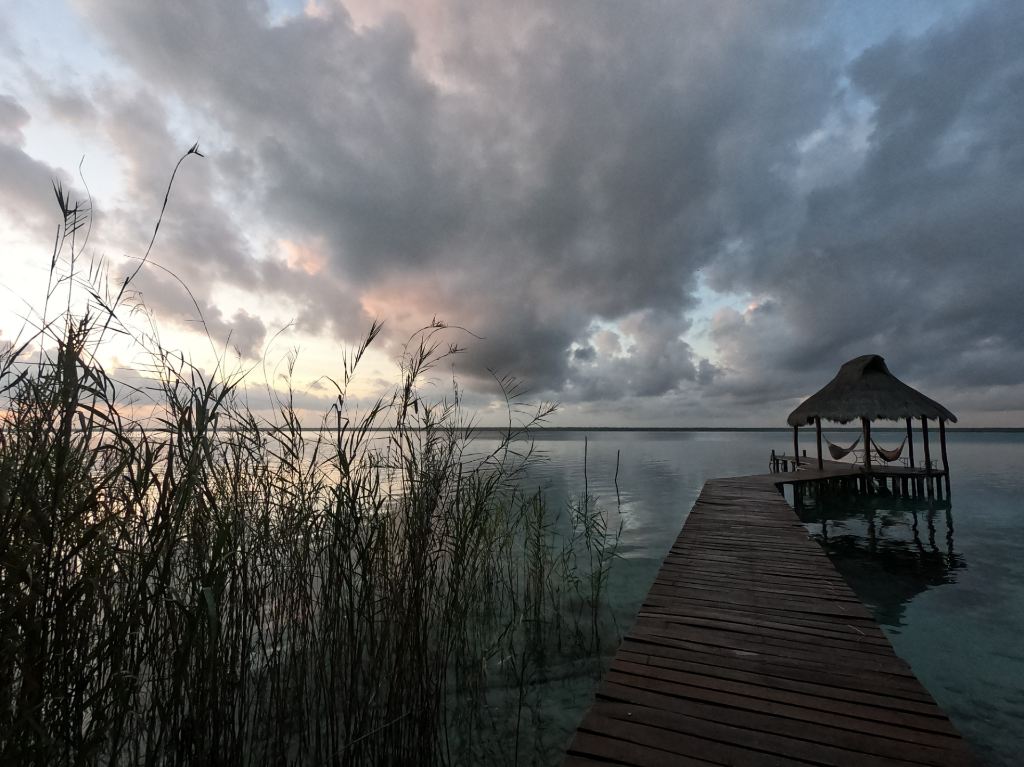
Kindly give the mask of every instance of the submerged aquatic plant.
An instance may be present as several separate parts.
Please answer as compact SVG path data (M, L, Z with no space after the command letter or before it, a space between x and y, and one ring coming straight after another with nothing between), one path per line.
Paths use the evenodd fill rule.
M422 392L433 367L458 349L445 342L447 328L437 322L412 337L401 358L401 377L390 395L358 408L347 393L360 359L381 330L379 323L343 362L332 405L314 430L304 429L289 385L266 417L248 407L243 376L203 371L121 322L138 270L110 288L103 269L79 266L89 209L57 190L63 218L44 308L33 334L0 353L0 763L25 765L94 764L376 764L521 763L556 758L562 742L537 726L538 707L552 668L595 650L603 587L618 538L589 496L569 510L553 510L522 481L533 455L528 431L552 411L543 405L515 424L516 385L499 380L509 406L509 425L492 450L478 450L457 389L431 401ZM112 333L130 335L149 354L151 375L144 416L124 404L125 385L103 368L96 353ZM61 287L69 296L54 319L47 315Z

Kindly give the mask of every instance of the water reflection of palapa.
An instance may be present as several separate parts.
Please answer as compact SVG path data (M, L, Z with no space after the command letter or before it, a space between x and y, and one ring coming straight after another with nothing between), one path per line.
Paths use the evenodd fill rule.
M804 507L800 513L801 518L861 599L873 609L879 622L891 626L901 626L905 606L919 594L928 589L955 582L957 570L966 567L964 557L955 550L953 511L948 500L846 496L830 499L824 504Z

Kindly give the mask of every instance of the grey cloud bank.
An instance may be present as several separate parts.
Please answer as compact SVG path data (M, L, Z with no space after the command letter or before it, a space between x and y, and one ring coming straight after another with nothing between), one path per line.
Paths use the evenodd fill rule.
M885 354L895 372L981 424L1024 418L1024 326L1016 301L1023 279L1024 9L1012 2L977 3L910 34L896 24L867 49L846 51L857 36L831 22L830 6L820 3L425 3L367 22L339 5L321 2L314 13L277 16L259 2L143 4L108 0L75 4L85 23L131 77L90 84L75 102L43 71L52 113L109 138L125 157L126 185L141 202L103 211L111 244L145 236L169 164L196 136L179 136L181 113L212 132L207 160L191 165L179 183L159 258L191 286L218 336L230 334L244 354L257 355L275 318L260 315L261 296L290 300L299 329L355 341L378 313L395 342L436 315L481 335L460 365L473 386L489 380L488 368L517 374L539 393L565 402L564 423L779 424L795 398L819 387L845 359L870 351ZM33 215L50 191L32 185L49 167L23 151L27 106L7 96L0 103L0 197ZM142 287L157 316L185 320L190 310L174 281L154 271ZM704 285L738 300L711 319L706 344L695 337L707 294ZM244 311L221 310L211 296L218 283L253 297Z

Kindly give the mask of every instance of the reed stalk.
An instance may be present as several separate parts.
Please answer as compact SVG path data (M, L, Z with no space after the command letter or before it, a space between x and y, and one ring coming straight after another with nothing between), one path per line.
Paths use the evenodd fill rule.
M552 668L593 652L603 608L601 597L618 538L589 496L571 509L551 509L541 493L524 490L531 457L529 430L552 412L546 405L504 432L493 450L478 450L456 388L431 400L424 394L432 369L454 352L438 322L414 335L401 357L401 378L390 394L358 408L348 392L361 358L381 330L377 324L344 360L331 406L312 431L303 428L289 385L270 416L249 410L243 376L201 370L120 321L132 309L131 278L111 287L95 264L80 268L81 233L88 211L57 191L64 220L52 263L51 289L35 331L0 355L0 763L16 765L360 765L556 762L565 734L553 740L535 718ZM97 352L113 333L132 333L151 359L145 418L125 406L125 386L102 367ZM59 287L69 292L58 317L47 317ZM511 412L516 388L503 381Z

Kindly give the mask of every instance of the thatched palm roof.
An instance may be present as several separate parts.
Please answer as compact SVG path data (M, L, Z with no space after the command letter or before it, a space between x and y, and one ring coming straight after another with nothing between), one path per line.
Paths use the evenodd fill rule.
M938 403L896 378L888 369L883 358L878 355L865 355L844 363L835 377L819 391L808 398L790 414L787 420L790 426L800 426L814 422L815 418L843 423L866 417L870 420L882 419L900 420L906 417L940 419L956 422L955 415Z

